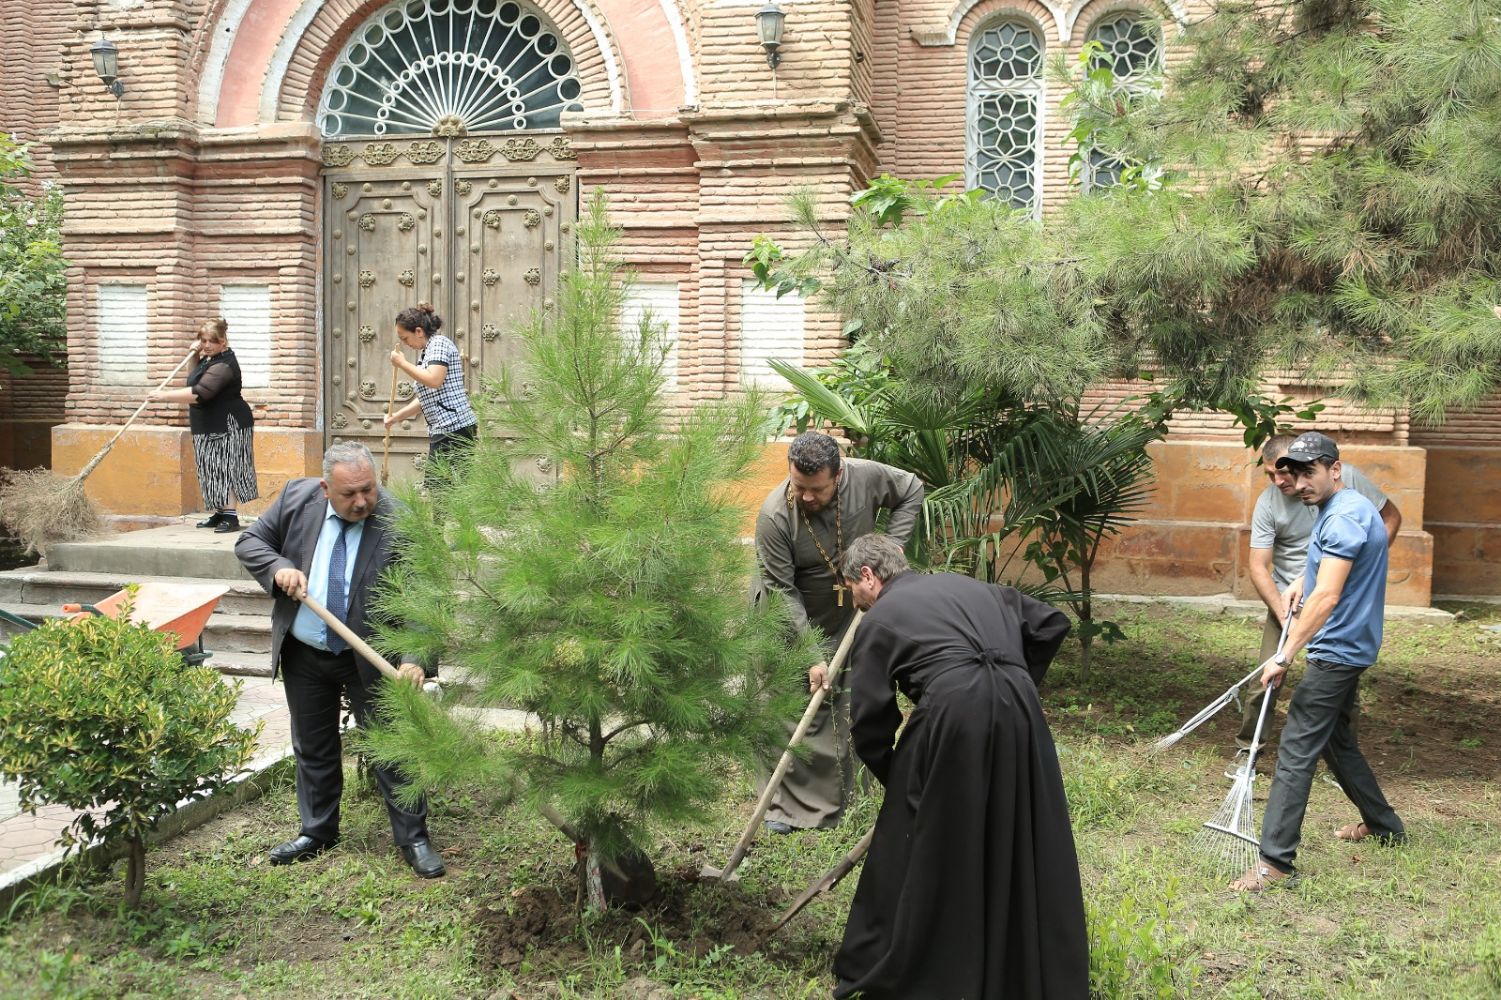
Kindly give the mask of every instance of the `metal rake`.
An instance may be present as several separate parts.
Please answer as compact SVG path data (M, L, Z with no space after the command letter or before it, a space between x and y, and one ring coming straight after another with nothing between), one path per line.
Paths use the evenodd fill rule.
M1274 699L1268 695L1263 701L1251 746L1241 767L1236 773L1231 789L1216 813L1195 835L1193 842L1196 849L1206 860L1206 866L1215 877L1233 878L1252 868L1259 862L1259 844L1253 807L1256 758L1262 746L1261 738L1267 716Z

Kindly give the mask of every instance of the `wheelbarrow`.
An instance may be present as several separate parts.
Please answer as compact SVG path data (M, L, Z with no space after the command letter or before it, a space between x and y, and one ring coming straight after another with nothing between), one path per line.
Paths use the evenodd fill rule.
M132 622L146 625L154 630L173 634L176 639L175 647L187 665L199 665L213 655L202 646L202 633L219 600L230 588L221 585L150 582L137 585L131 617ZM70 621L79 621L95 615L117 618L129 592L123 589L93 604L73 603L63 605L62 609ZM0 609L0 619L23 629L35 629L37 624Z

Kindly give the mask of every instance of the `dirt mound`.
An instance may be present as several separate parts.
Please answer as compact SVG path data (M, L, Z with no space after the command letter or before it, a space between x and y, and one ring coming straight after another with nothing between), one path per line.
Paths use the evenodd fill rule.
M619 943L627 960L651 960L657 951L670 947L680 954L701 957L725 945L743 954L752 951L779 915L772 901L749 897L738 885L699 880L697 872L685 869L661 877L657 896L641 907L613 909L590 920L586 934L596 942ZM575 904L575 887L571 880L545 886L528 886L479 909L475 918L481 929L478 953L483 968L515 970L529 957L533 965L565 966L587 956L588 949Z

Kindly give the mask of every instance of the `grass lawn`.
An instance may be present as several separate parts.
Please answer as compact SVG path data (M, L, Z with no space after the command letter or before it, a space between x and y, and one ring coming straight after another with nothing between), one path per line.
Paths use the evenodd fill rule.
M710 823L665 832L653 860L663 883L663 900L639 913L613 912L578 922L573 915L572 849L543 820L466 794L435 802L431 828L451 867L448 878L427 883L412 878L391 847L383 808L369 793L346 791L343 843L321 859L288 869L265 864L266 849L297 832L291 784L151 852L144 910L122 914L118 882L34 888L0 917L0 997L472 997L502 1000L581 996L633 1000L825 997L854 877L808 908L759 954L735 951L862 835L874 814L875 795L864 797L840 831L759 840L735 885L700 884L691 877L704 864L722 865L747 813L753 792L748 781L730 789ZM1055 666L1043 691L1062 757L1092 920L1092 964L1100 997L1473 998L1501 996L1501 705L1496 668L1501 662L1500 608L1471 608L1453 625L1390 624L1383 659L1363 684L1362 742L1387 793L1408 825L1411 843L1401 850L1338 842L1331 831L1359 817L1335 787L1316 779L1304 833L1299 886L1260 898L1237 897L1204 873L1190 837L1218 807L1230 784L1222 775L1235 727L1233 708L1163 755L1149 756L1149 745L1254 665L1261 620L1135 605L1107 608L1131 639L1099 651L1089 684L1079 682L1071 647Z

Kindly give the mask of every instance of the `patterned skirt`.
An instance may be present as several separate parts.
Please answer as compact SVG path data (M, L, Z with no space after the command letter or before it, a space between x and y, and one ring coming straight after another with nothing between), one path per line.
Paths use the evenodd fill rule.
M229 507L229 493L233 493L240 504L255 499L259 496L253 453L253 427L241 428L232 416L228 418L228 431L224 433L193 435L196 467L205 508L210 511Z

